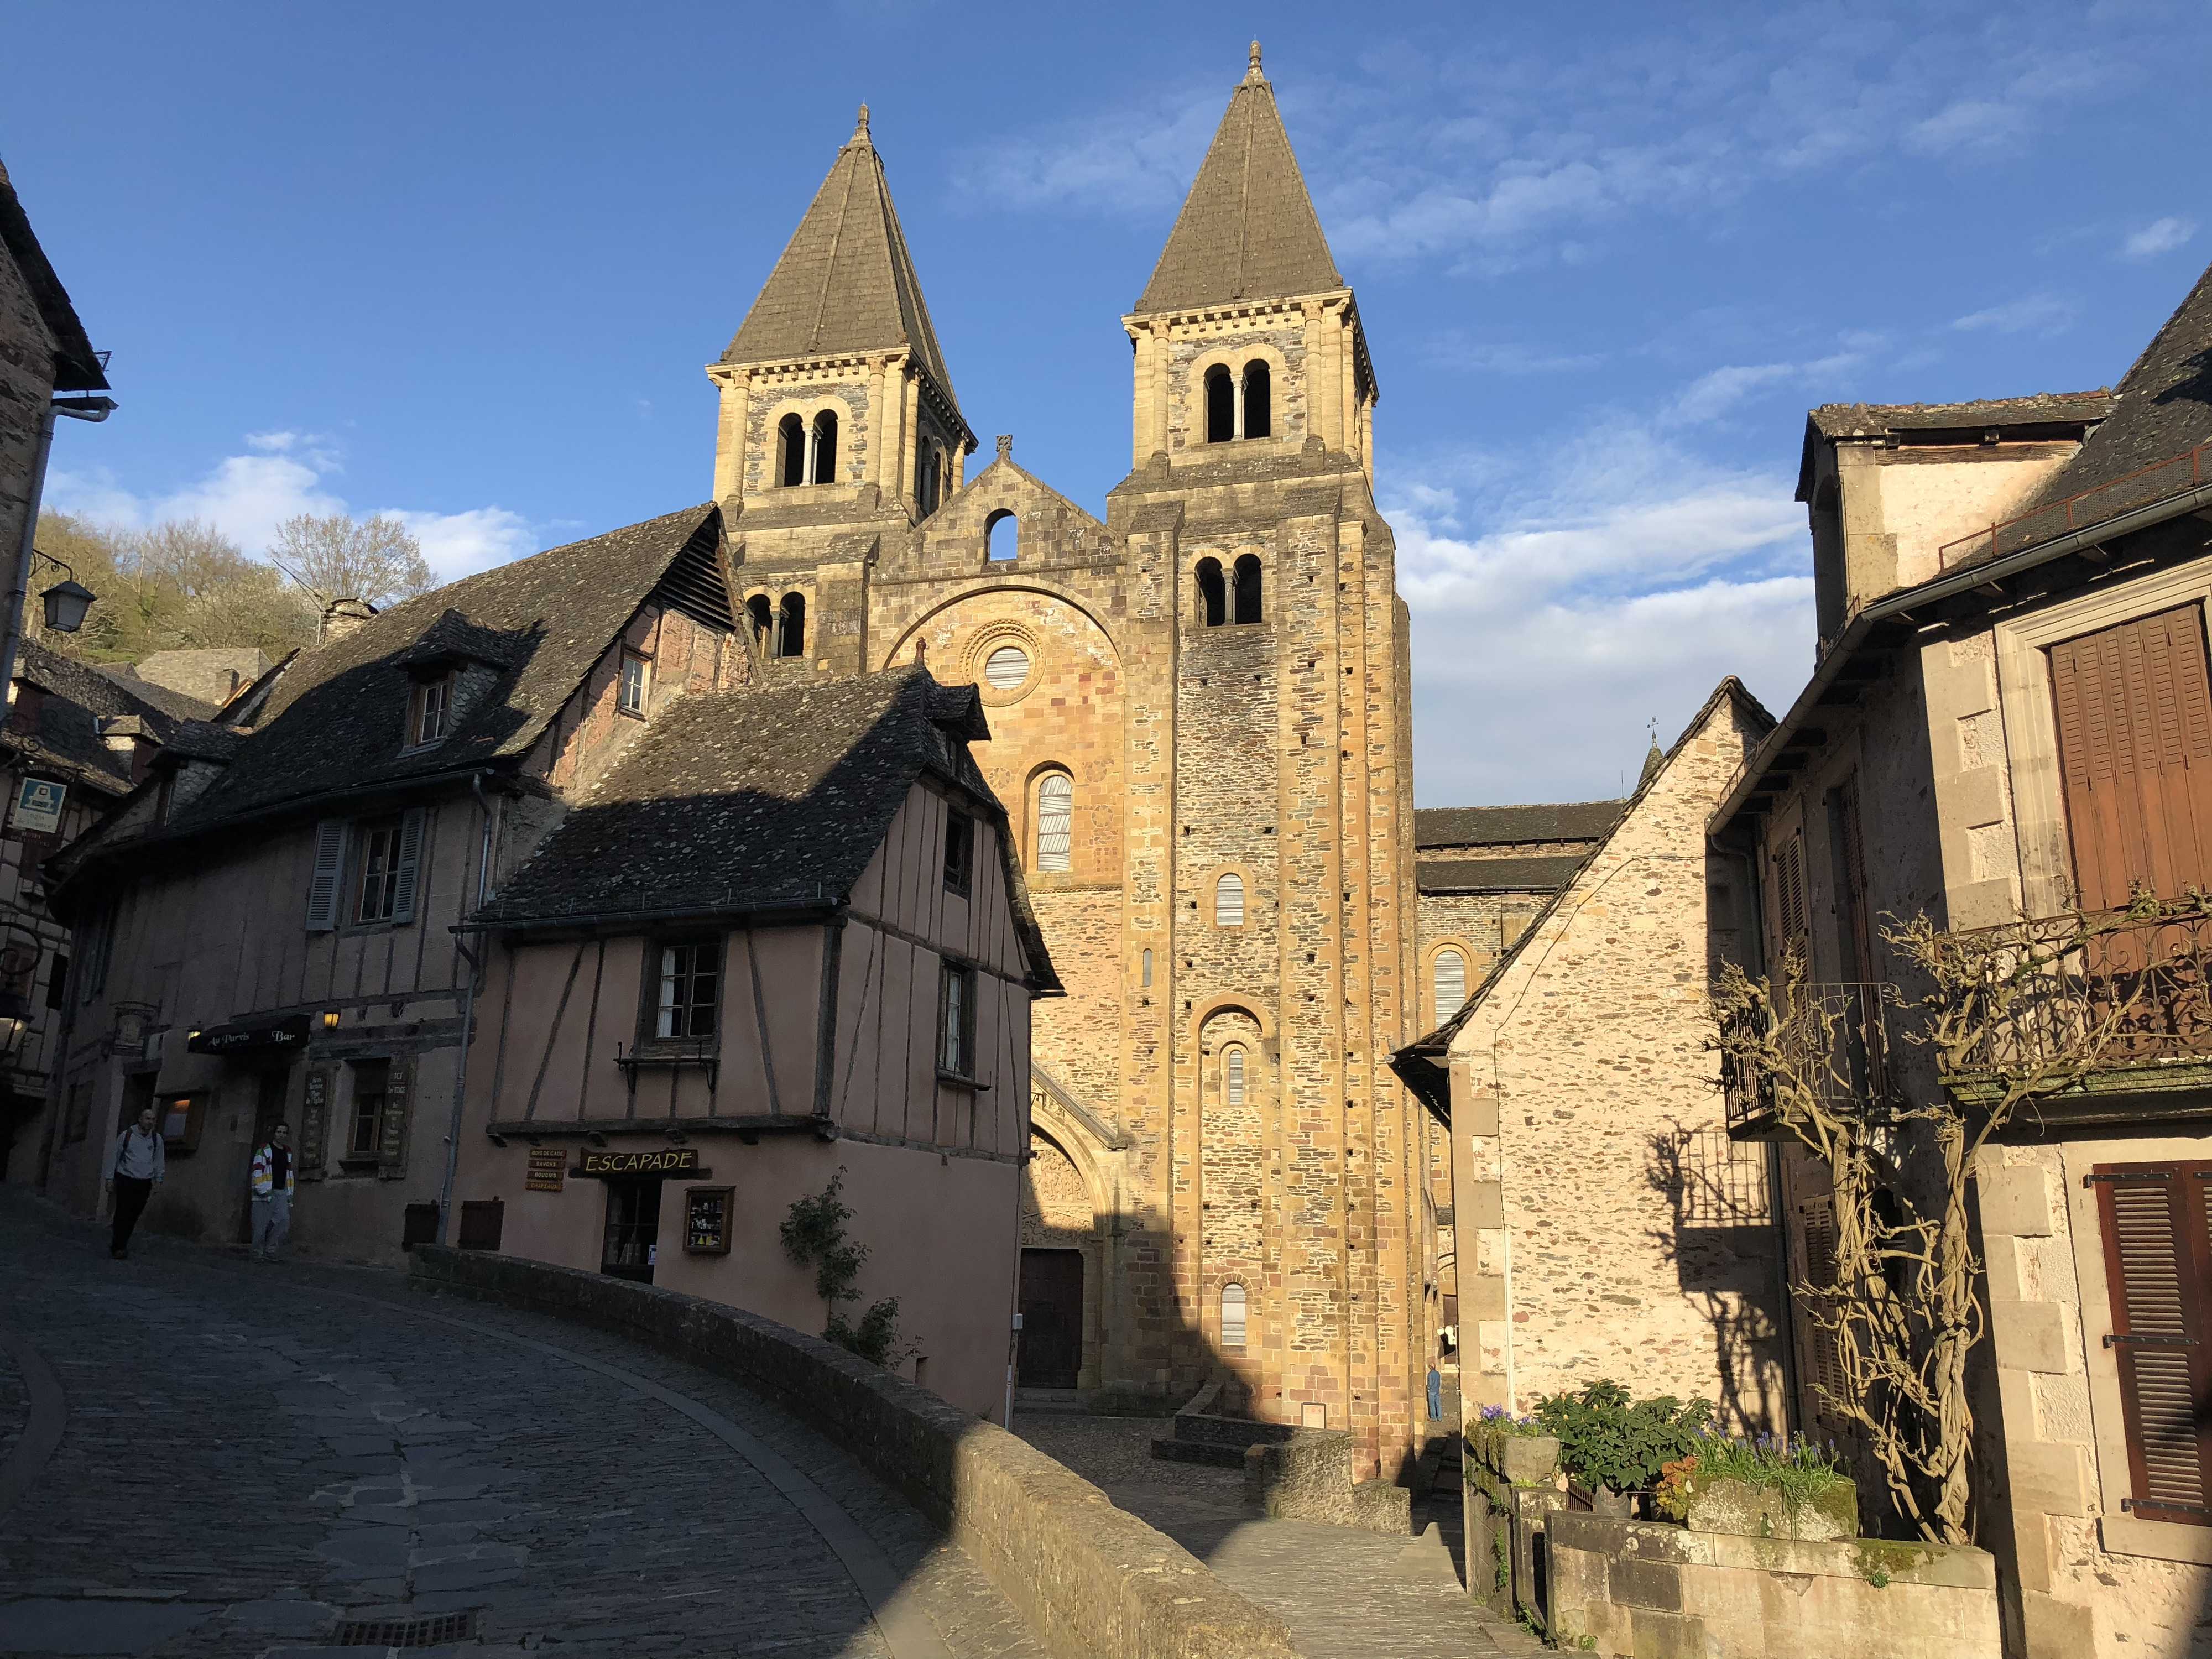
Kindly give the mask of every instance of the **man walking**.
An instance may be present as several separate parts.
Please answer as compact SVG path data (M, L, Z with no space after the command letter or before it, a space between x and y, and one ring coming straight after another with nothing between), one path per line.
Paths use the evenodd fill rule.
M252 1166L252 1242L254 1256L259 1260L274 1261L289 1234L289 1202L293 1188L293 1168L287 1124L280 1121L272 1127L268 1140L255 1152Z
M149 1199L153 1188L163 1180L166 1170L166 1146L163 1138L155 1132L155 1113L149 1106L140 1111L135 1124L121 1132L106 1158L104 1173L105 1189L114 1199L110 1253L114 1260L126 1259L130 1238Z

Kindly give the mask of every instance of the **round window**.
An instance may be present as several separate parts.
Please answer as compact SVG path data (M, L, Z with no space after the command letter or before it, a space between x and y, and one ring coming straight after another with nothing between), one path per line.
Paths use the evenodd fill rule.
M984 678L994 689L1003 691L1012 690L1020 686L1030 675L1030 659L1025 651L1018 645L1005 645L993 651L987 659L984 669Z

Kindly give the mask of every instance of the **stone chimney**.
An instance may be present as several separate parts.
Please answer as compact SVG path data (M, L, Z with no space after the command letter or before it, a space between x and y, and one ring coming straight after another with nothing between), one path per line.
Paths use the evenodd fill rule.
M161 744L142 717L131 715L102 717L97 721L99 732L105 747L127 765L133 786L143 781L148 774L150 761Z
M333 643L355 632L377 613L375 607L357 598L341 598L331 601L323 610L318 644Z

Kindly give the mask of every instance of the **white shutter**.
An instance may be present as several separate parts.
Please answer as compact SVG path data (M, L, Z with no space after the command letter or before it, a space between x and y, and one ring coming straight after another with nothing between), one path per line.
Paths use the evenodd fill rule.
M418 879L418 871L428 814L422 808L407 811L403 819L397 863L392 920L396 923L411 922L415 918Z
M1066 872L1071 868L1072 837L1072 780L1064 774L1049 774L1038 784L1038 832L1036 868L1041 872Z
M343 820L324 820L317 824L313 868L310 884L306 926L308 931L329 931L337 927L347 828Z
M1242 877L1234 872L1221 874L1216 884L1215 923L1218 927L1242 927L1245 918L1245 890Z
M1448 948L1439 952L1433 963L1435 1015L1439 1021L1447 1019L1457 1012L1466 1000L1466 963L1464 956L1458 950Z

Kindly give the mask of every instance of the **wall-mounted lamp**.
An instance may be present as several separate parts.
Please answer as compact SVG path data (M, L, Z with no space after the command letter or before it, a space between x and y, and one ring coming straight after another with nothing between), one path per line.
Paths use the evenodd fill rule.
M338 1028L341 1021L341 1013L339 1010L331 1009L324 1012L321 1018L322 1027L326 1030L334 1030Z
M40 595L46 627L58 631L73 634L81 629L91 605L98 596L71 577L44 591Z

